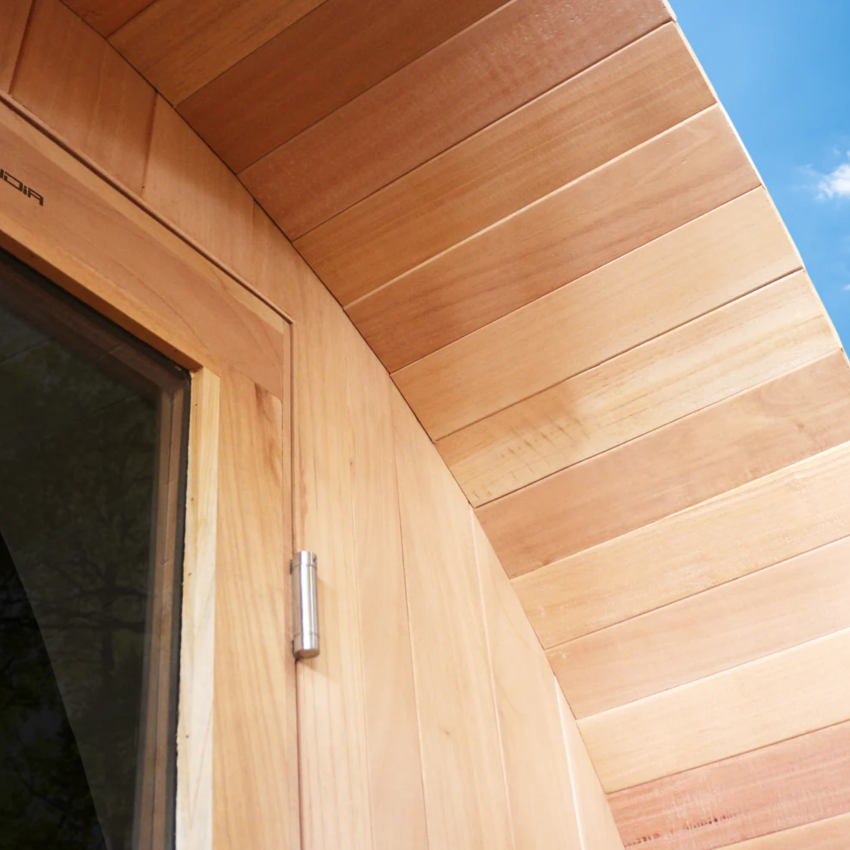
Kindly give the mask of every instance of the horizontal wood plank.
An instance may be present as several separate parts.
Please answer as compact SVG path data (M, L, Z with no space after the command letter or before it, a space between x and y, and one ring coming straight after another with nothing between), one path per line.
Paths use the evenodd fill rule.
M376 0L327 0L181 103L179 111L234 171L240 171L398 70L495 9L503 0L398 0L391 4Z
M249 278L252 272L252 237L254 202L250 195L226 167L206 146L163 98L157 96L146 178L142 195L158 212L173 222L219 260L244 278Z
M480 504L555 473L835 351L840 344L805 273L796 273L498 413L437 443L439 450L472 500ZM506 539L507 533L493 542L510 575L537 568L559 555ZM478 509L486 528L490 507Z
M4 18L2 31L0 31L0 90L8 92L10 88L17 63L33 0L9 0L5 5L3 12Z
M86 23L103 36L107 38L145 8L156 0L65 0L67 6L74 10Z
M202 3L192 0L157 0L111 36L110 41L170 103L177 104L254 51L320 4L321 0L208 0Z
M850 814L815 822L732 845L728 845L724 850L846 850L850 829Z
M557 696L558 689L549 664L496 556L478 523L473 523L475 549L490 656L515 848L561 848L565 850L581 850L567 750L563 737Z
M548 650L547 656L579 719L625 704L850 627L850 538L845 538L805 554L648 613Z
M513 585L543 645L548 648L738 578L850 535L850 445L845 444L725 495L514 580Z
M815 362L701 410L632 441L555 474L477 509L478 515L498 551L510 552L506 567L513 576L527 569L527 565L541 565L562 559L707 500L850 440L850 368L842 350Z
M350 301L362 294L344 287L335 292L364 336L391 372L396 370L619 257L758 186L758 178L720 108L713 107L565 187L402 276L352 305Z
M433 439L441 438L535 394L803 266L764 189L757 189L484 327L395 373L393 378Z
M247 186L292 239L299 236L507 114L670 19L669 7L661 0L621 0L603 4L596 0L514 0L381 82L267 156L241 174Z
M612 795L609 800L626 847L640 847L649 850L710 850L820 820L850 813L850 722ZM817 845L804 844L805 850L813 850ZM840 848L846 848L846 834Z
M44 206L11 190L0 195L0 242L7 249L179 363L192 369L202 364L216 368L225 361L279 398L282 393L286 347L283 319L141 209L8 108L0 106L0 146L17 165L19 179L36 188L44 198Z
M148 151L156 93L129 64L60 0L34 0L33 10L11 91L12 96L34 113L73 148L89 157L113 177L137 194L141 192Z
M676 26L670 23L535 100L311 231L294 244L333 291L365 294L520 209L710 106L715 99Z
M850 687L846 678L850 665L850 630L844 630L644 699L580 720L578 725L605 790L609 793L641 784L850 720Z

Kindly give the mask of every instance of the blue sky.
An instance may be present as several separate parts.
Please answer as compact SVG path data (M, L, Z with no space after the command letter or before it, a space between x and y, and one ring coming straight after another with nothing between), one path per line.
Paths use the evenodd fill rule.
M846 347L850 346L850 114L850 0L670 0L680 24L740 134L795 241L815 285Z

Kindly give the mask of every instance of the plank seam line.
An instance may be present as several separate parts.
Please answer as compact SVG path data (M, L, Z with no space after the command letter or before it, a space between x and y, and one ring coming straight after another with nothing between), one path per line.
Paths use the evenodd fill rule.
M685 689L730 673L736 670L760 663L808 645L828 640L842 633L850 634L850 626L845 626L834 631L785 647L780 648L723 669L708 673L692 680L669 686L655 692L608 708L576 719L579 724L585 723L609 714L658 698L662 698L674 691ZM831 541L835 543L841 541Z
M763 566L755 570L718 583L696 592L662 604L654 608L630 616L611 624L598 628L561 642L543 648L546 653L557 651L569 645L585 638L647 616L687 600L696 598L719 588L741 581L770 569L780 566L790 561L813 553L830 546L836 545L850 538L849 533L820 544L804 551L791 555L780 560ZM819 455L813 455L797 463L804 463ZM793 468L793 465L777 471L782 472ZM847 446L850 440L839 445ZM726 491L722 496L735 491ZM523 575L533 575L535 571ZM756 483L764 479L755 479ZM644 528L648 526L640 526Z
M27 16L15 59L12 76L9 83L8 96L11 97L15 87L25 51L27 47L37 0L30 0ZM0 95L5 97L7 93L0 90Z
M254 297L291 325L296 324L292 316L260 292L255 287L171 221L155 210L151 205L86 155L75 149L71 144L22 104L5 92L0 91L0 101L27 123L107 184L183 242Z
M511 583L520 582L542 570L570 560L578 556L602 547L606 547L625 537L637 534L658 524L670 521L674 518L693 511L705 509L706 506L716 503L744 490L765 486L765 482L771 483L783 475L792 475L805 465L813 464L831 454L844 454L850 447L850 441L846 441L835 446L830 447L761 477L747 482L732 489L711 497L699 503L692 505L616 536L543 565L527 572L510 577ZM840 537L806 551L813 551L836 541L845 538ZM585 634L591 634L610 626L605 626ZM837 352L833 351L822 357L828 357ZM638 614L618 622L625 622ZM817 361L813 360L803 366L810 365ZM766 566L772 566L783 561L778 561ZM718 586L729 582L721 582ZM761 571L755 569L753 573ZM576 637L582 637L587 635L580 635ZM807 554L803 552L797 554Z
M490 627L487 608L485 601L482 574L483 570L480 548L476 533L476 520L473 507L468 505L469 526L474 553L476 582L478 589L479 604L482 615L484 636L486 648L490 686L496 729L499 742L499 751L503 784L507 806L507 818L510 831L511 846L516 850L517 846L510 787L508 782L505 749L496 683L496 675L491 642Z
M662 138L673 134L680 128L695 121L710 112L719 110L719 104L714 103L639 144L590 170L513 212L455 243L386 282L344 305L347 311L369 298L392 286L396 285L415 272L487 233L545 203L553 197L594 176L603 169L611 167L627 157L638 152ZM758 183L739 194L744 194L762 184ZM300 240L296 240L293 244L297 247Z
M834 729L841 726L846 726L850 729L850 720L844 720L786 737L765 745L746 750L703 764L680 770L652 779L606 793L609 800L615 797L629 793L633 793L636 789L664 781L671 778L715 766L748 755L770 749L789 742L804 738L809 735L815 735L830 729Z
M496 504L502 501L530 490L552 478L568 470L602 457L617 449L627 446L651 435L669 426L680 422L685 419L708 410L771 383L788 375L794 374L798 371L809 367L813 364L832 356L841 349L835 348L827 353L816 356L787 371L743 388L703 406L678 416L651 429L614 445L552 471L528 483L508 491L493 498L475 505L476 508L482 508ZM761 286L722 305L717 309L721 309L735 303L739 300L764 289L786 278L799 273L802 270L798 270ZM569 381L587 372L600 367L610 361L603 361L603 362L574 376L568 379L531 396L514 404L519 405L540 394ZM676 330L690 323L713 313L714 309L713 309L670 330ZM657 339L664 334L660 334L645 343L642 343L627 350L621 353L625 354L643 345ZM664 516L672 516L688 508L682 508ZM621 355L617 355L613 358L609 360L614 360ZM613 538L607 538L612 539L622 535L617 535ZM561 557L556 560L563 560ZM654 519L652 522L658 521ZM578 552L586 550L578 550ZM512 407L516 405L509 405ZM709 501L707 499L702 501ZM700 504L700 502L693 504ZM599 545L598 543L592 545ZM592 546L586 548L593 548ZM733 490L738 488L732 488ZM692 507L693 505L687 506Z
M625 51L664 28L675 24L668 20L654 26L642 34L618 47L608 54L592 62L578 71L558 82L487 124L465 136L447 148L429 157L358 200L353 202L304 232L293 237L293 241L301 240L317 230L383 192L409 175L435 161L445 157L461 146L490 129L507 121L520 112L527 109L562 86L572 83L585 76L603 64L614 61ZM503 5L489 14L494 14L505 8ZM520 0L512 0L506 6Z
M414 708L416 717L417 737L419 752L419 768L425 825L426 849L431 847L429 831L430 825L428 796L426 792L426 776L423 722L420 711L419 693L421 693L421 682L417 681L416 651L414 645L408 575L407 550L405 546L404 524L402 516L402 500L399 464L398 414L394 409L395 405L390 406L390 416L393 434L393 446L392 450L395 484L396 501L398 510L398 521L401 549L401 556L411 660L411 676L413 684Z

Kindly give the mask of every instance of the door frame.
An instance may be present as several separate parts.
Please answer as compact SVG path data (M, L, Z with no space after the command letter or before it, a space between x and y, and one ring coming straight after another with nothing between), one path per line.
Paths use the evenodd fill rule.
M287 565L293 549L292 506L291 326L287 316L253 294L46 134L23 114L0 102L0 167L17 181L0 187L0 246L191 372L191 401L181 636L177 753L176 850L299 848L297 734Z

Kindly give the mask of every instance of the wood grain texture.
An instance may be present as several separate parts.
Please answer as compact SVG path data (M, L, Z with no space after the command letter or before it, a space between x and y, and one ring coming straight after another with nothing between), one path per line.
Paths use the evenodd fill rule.
M621 256L756 187L759 180L721 110L715 106L519 212L404 275L349 307L348 313L390 372L398 369ZM364 293L346 287L334 291L344 305Z
M33 11L11 91L13 97L37 115L75 149L85 154L133 192L140 193L144 176L156 93L127 62L59 0L34 0Z
M514 580L513 585L543 645L548 648L754 572L850 535L850 446L845 444L725 495Z
M254 204L249 194L222 162L212 154L206 146L163 98L157 96L147 172L142 196L158 211L196 240L222 262L244 277L250 276L252 269L252 235Z
M557 696L549 664L496 556L477 522L473 522L475 548L490 655L507 783L514 847L532 850L549 850L556 847L565 850L581 850L566 746L563 741Z
M670 23L535 100L333 218L294 243L331 290L366 293L568 183L710 106L715 100L677 28Z
M850 666L850 631L844 630L644 699L581 720L578 725L606 793L621 790L850 720L850 687L845 676Z
M213 709L215 654L215 576L217 552L219 444L220 438L220 379L208 370L201 370L192 376L182 601L177 759L176 846L183 850L202 850L213 847Z
M156 0L62 0L72 9L90 26L103 36L107 38Z
M270 40L320 4L321 0L211 0L199 4L195 0L157 0L111 36L110 41L170 103L177 104Z
M394 380L433 439L439 439L545 389L803 266L764 189L758 189L717 209L449 345L394 374Z
M396 393L393 402L402 532L422 755L429 847L433 850L452 850L461 847L512 848L505 780L476 566L471 514L464 497L404 401Z
M485 502L648 433L657 428L835 351L840 345L805 272L796 273L502 411L439 442L439 450L466 491L476 503ZM517 548L501 539L494 545L510 574L545 564L536 554L533 560L518 542Z
M596 0L515 0L384 80L270 154L240 175L268 212L294 239L525 103L669 20L671 15L663 0L617 0L613 3Z
M511 552L506 565L512 576L524 572L528 564L539 565L559 560L707 500L850 440L850 368L842 350L811 364L694 413L632 441L555 474L477 509L477 514L498 551Z
M282 403L237 372L224 372L221 382L221 402L216 580L213 784L213 848L227 848L246 845L256 848L291 847L290 801L299 789L290 786L290 761L298 757L288 736L290 657L287 651L286 575L280 556L288 549L286 534L290 505L284 477Z
M0 90L8 92L10 88L17 63L33 0L9 0L4 4L3 15L3 28L0 34Z
M327 0L183 102L179 111L234 171L240 171L398 70L496 8L503 0L401 0L389 5L378 0Z
M582 850L623 850L623 846L613 814L570 709L559 686L555 681L555 693L558 703L564 742L568 753L576 814L580 833Z
M0 241L4 247L182 365L191 368L229 364L280 398L284 380L285 340L283 319L95 174L5 107L0 108L0 146L17 165L21 179L38 187L45 198L44 207L10 190L0 195Z
M413 850L428 850L423 784L402 547L391 406L393 387L388 375L352 326L344 338L351 438L352 513L355 531L355 556L360 620L359 628L363 659L363 676L373 844L374 848L409 848Z
M709 850L850 812L850 723L840 725L612 795L609 799L626 847L645 847L651 850ZM805 844L806 850L818 845Z
M551 649L546 653L577 717L582 718L649 696L843 629L850 628L850 539L846 538L691 597Z
M845 850L850 832L850 813L805 825L727 846L726 850Z

